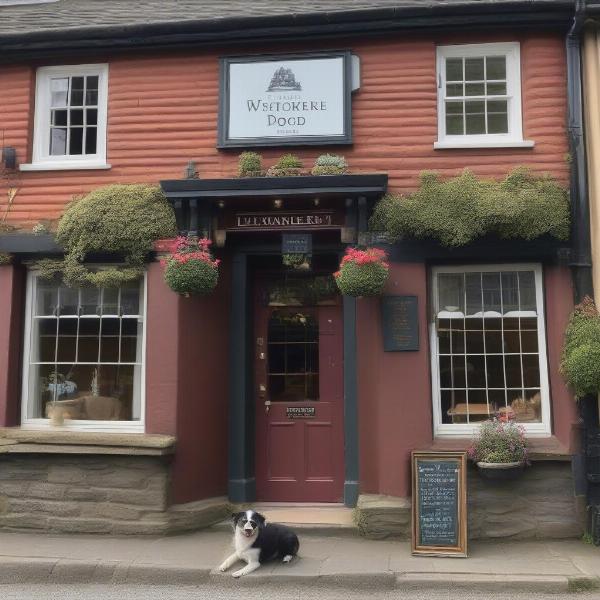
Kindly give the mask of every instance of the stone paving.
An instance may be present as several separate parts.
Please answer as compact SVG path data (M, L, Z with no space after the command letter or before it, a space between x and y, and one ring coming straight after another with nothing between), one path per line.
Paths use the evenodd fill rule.
M449 584L486 590L498 587L517 590L560 591L575 587L596 586L600 583L600 549L577 540L537 542L476 542L469 545L469 558L436 558L411 556L409 543L396 541L373 541L350 535L338 536L307 533L301 536L300 557L289 565L268 564L245 578L245 585L269 579L307 584L329 582L336 585L377 587L382 588L438 587ZM0 583L170 583L200 583L216 579L226 585L242 585L228 575L214 572L215 568L230 550L231 534L218 528L189 534L163 537L116 537L84 535L59 536L28 533L0 533Z

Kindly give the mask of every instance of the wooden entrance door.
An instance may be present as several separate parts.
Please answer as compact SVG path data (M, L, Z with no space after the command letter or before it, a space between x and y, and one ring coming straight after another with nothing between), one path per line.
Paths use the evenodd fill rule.
M298 502L341 502L343 498L344 463L343 404L343 365L342 310L339 302L331 302L327 305L286 305L280 302L269 302L263 292L256 304L255 325L256 471L257 499L263 501Z

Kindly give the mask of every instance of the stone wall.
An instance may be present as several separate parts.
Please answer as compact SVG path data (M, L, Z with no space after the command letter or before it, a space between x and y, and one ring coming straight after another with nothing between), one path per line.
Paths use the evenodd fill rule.
M583 531L584 514L574 495L574 486L570 462L535 462L517 480L504 482L491 482L482 479L473 465L468 468L468 539L554 539L579 537ZM411 536L411 499L377 495L361 495L355 513L357 524L362 535L374 539L393 537L409 540Z
M0 456L0 528L7 530L33 529L51 532L125 534L158 534L197 528L222 520L229 513L225 499L194 503L177 507L169 507L168 500L169 479L169 459L163 456L63 455L46 454L30 455L13 455Z

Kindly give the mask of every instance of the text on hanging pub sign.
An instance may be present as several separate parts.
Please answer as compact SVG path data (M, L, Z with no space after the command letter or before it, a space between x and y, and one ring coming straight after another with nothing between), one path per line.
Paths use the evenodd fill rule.
M241 57L229 57L221 59L219 132L219 147L272 146L295 144L351 143L351 109L352 63L350 51L290 55Z

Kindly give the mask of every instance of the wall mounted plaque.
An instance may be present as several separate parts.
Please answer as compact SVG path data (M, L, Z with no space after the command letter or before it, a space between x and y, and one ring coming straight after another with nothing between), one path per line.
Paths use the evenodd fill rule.
M348 144L352 142L351 129L351 109L352 63L350 51L290 55L231 57L221 59L220 88L219 147L273 146L323 144Z
M431 555L467 557L467 506L466 471L467 461L465 452L412 452L412 553L418 555Z
M291 419L300 418L306 418L315 417L315 407L286 407L286 413L287 417Z
M388 352L401 351L419 351L418 296L383 296L381 300L382 328L384 351Z
M320 229L335 229L340 227L336 213L332 211L320 210L313 211L293 211L253 212L235 213L225 224L227 230L234 231L267 231Z

